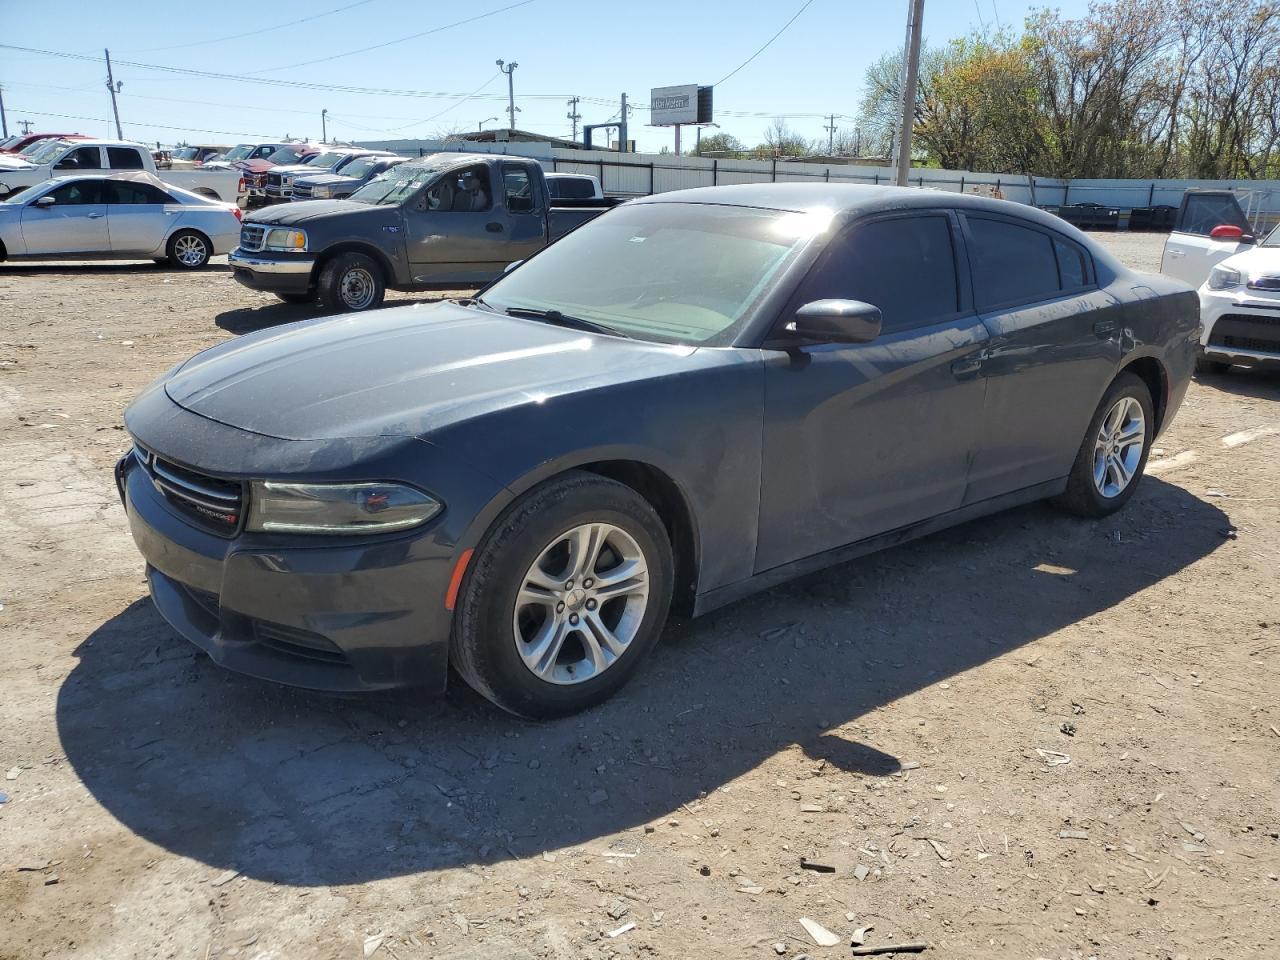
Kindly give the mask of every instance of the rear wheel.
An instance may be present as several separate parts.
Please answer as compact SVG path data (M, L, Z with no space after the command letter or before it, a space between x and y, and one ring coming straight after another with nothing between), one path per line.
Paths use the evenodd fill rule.
M1152 400L1147 385L1133 373L1123 372L1114 381L1100 403L1091 421L1069 476L1067 490L1056 500L1061 506L1081 516L1098 518L1120 510L1134 493L1144 471L1154 433L1154 417Z
M315 298L313 294L307 293L278 293L274 294L282 301L289 304L304 305L313 302Z
M1197 356L1195 364L1195 368L1197 373L1221 374L1225 373L1231 368L1231 363L1223 361L1215 360L1209 358L1202 354Z
M503 709L528 718L550 718L574 713L601 702L622 687L657 640L666 619L672 588L672 552L666 532L654 508L630 487L595 475L576 471L551 480L520 498L498 519L475 552L458 605L452 643L453 663L470 685Z
M381 303L385 294L385 286L380 266L369 256L359 253L344 253L334 257L326 263L320 272L318 283L318 293L320 301L327 309L337 312L360 311L374 308Z
M210 241L202 234L193 230L180 230L171 237L167 246L168 259L170 264L180 269L198 269L207 265L211 255Z

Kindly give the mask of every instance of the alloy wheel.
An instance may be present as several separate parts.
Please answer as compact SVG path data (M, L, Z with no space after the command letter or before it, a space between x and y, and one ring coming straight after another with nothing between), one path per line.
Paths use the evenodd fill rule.
M600 675L620 659L640 630L649 601L650 576L647 561L635 538L619 527L605 523L589 523L573 527L545 546L525 575L516 598L513 619L514 641L523 663L535 676L547 682L564 685L581 683Z
M1130 395L1120 398L1102 420L1095 443L1093 471L1093 479L1096 490L1102 496L1109 499L1120 495L1131 483L1142 459L1146 436L1146 424L1142 405Z
M174 252L177 259L185 266L193 267L202 265L207 258L207 248L203 240L193 235L185 235L178 238L174 245Z

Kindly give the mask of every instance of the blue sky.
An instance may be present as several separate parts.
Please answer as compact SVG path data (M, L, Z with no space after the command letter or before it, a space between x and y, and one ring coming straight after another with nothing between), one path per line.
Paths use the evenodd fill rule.
M519 128L567 137L567 97L577 94L584 123L603 122L617 114L620 92L645 105L650 87L688 83L714 84L717 119L724 130L753 145L774 116L784 116L802 136L824 137L822 114L856 115L866 64L903 41L907 0L814 0L771 45L724 83L718 83L769 40L803 4L803 0L776 0L772 3L652 0L622 4L587 0L475 0L463 4L370 0L270 0L258 3L198 2L87 2L0 0L1 43L100 58L108 46L121 81L120 111L126 137L149 141L228 142L287 134L320 138L320 110L328 108L330 137L357 140L426 136L441 129L505 123L506 83L494 60L514 61ZM107 135L111 113L104 64L0 49L0 78L12 133L19 119L30 119L35 128ZM999 0L926 0L924 33L935 44L984 24L1019 25L1030 8L1045 5ZM243 77L440 95L360 94L180 75L132 66L127 61ZM635 111L630 132L642 151L672 144L671 131L647 126L647 111ZM1086 0L1063 0L1053 5L1072 17L1083 12ZM442 27L447 29L401 42L390 41Z

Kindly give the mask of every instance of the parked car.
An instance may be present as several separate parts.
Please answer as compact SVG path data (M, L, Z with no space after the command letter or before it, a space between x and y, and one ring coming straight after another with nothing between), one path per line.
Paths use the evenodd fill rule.
M1226 190L1188 190L1184 195L1173 230L1166 241L1162 253L1160 272L1198 288L1206 282L1213 267L1227 258L1251 249L1255 242L1252 227L1233 193Z
M52 141L17 164L0 170L0 198L51 178L66 175L115 171L141 171L156 175L164 182L219 201L237 203L244 189L243 180L238 171L224 170L157 171L150 150L144 145L127 141L82 139Z
M278 165L268 171L265 190L267 203L287 202L292 198L294 181L299 176L339 173L350 163L359 157L391 157L396 156L385 151L363 150L359 148L330 148L305 158L300 164Z
M1280 366L1280 227L1276 227L1261 243L1224 258L1213 266L1206 281L1199 289L1202 330L1200 339L1201 353L1196 366L1203 372L1224 372L1235 363L1274 368Z
M203 165L204 169L217 168L238 169L244 174L248 196L247 201L249 207L259 206L266 201L267 172L275 166L296 164L321 152L322 147L304 142L242 143L228 151L221 161L206 161Z
M372 309L381 303L386 289L424 289L482 285L500 275L510 263L527 258L563 234L604 211L605 207L566 210L550 206L541 165L535 160L505 156L445 153L402 164L356 191L348 200L313 200L256 211L245 220L239 246L229 258L235 279L253 289L272 292L287 302L304 303L317 299L332 311Z
M226 667L284 683L344 691L444 685L449 665L498 706L529 718L561 715L596 704L619 689L659 638L669 608L697 615L790 578L998 510L1052 496L1081 516L1102 517L1122 508L1138 487L1152 442L1179 409L1192 371L1198 318L1195 292L1176 281L1131 272L1079 230L1025 205L948 193L884 187L783 183L684 190L632 201L574 231L506 274L471 300L389 309L352 323L341 316L262 331L213 347L159 378L128 407L124 421L136 445L116 474L156 607L174 628Z
M393 155L372 155L354 159L342 168L340 173L300 174L294 179L291 200L296 201L316 199L345 199L365 184L409 159Z
M604 200L604 194L597 176L563 173L549 173L545 175L549 195L552 200Z
M184 269L204 268L211 256L225 253L235 246L241 218L238 206L208 199L164 182L145 172L68 176L43 181L0 200L0 260L53 259L157 259Z
M190 169L201 166L207 162L221 158L231 147L223 145L188 145L175 148L171 152L174 169Z
M22 152L32 145L51 139L64 140L82 138L81 134L45 133L32 133L12 136L0 144L0 153L18 153Z

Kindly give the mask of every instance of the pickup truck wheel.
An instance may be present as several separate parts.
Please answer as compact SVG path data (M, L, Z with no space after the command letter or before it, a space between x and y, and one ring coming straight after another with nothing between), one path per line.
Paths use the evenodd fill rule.
M1134 493L1143 475L1154 433L1155 418L1149 389L1139 377L1130 372L1122 372L1107 391L1094 414L1069 475L1067 490L1055 501L1065 509L1082 517L1101 518L1121 509Z
M345 253L332 258L321 269L318 282L318 295L323 306L336 312L360 311L374 308L382 302L385 292L385 286L380 266L371 257L358 253Z
M278 293L274 294L282 301L289 304L302 305L308 304L314 301L315 297L309 293Z
M458 598L450 659L467 683L503 709L525 718L546 719L567 715L600 703L623 686L658 639L667 616L673 581L672 551L663 523L651 505L631 487L593 474L574 470L542 484L518 499L496 520L475 551Z
M193 230L180 230L171 237L167 245L168 261L175 267L182 269L198 269L207 265L211 255L210 241L202 234Z

